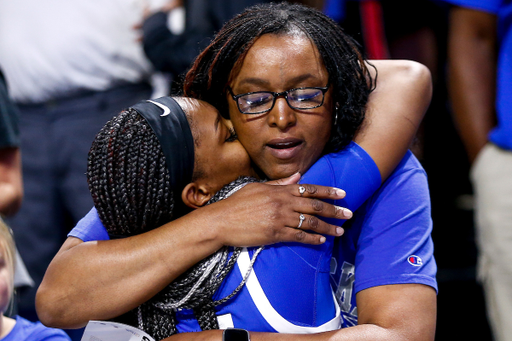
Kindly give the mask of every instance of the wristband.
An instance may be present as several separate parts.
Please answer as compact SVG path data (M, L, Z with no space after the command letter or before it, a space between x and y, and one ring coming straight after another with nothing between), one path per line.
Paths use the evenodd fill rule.
M233 328L228 328L230 329L225 329L223 333L223 341L250 341L250 336L248 331L243 329Z

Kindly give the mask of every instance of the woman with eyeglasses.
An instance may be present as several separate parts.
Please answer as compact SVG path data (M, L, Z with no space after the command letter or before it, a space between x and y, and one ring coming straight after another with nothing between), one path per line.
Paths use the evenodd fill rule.
M344 327L358 322L359 326L314 336L358 339L402 336L409 340L414 335L431 338L435 324L435 266L431 251L428 193L422 169L410 152L402 159L428 105L431 90L428 71L414 63L396 62L390 66L383 62L374 62L380 74L371 98L378 99L379 107L372 102L367 112L369 124L362 125L365 110L376 76L338 26L320 13L304 7L281 4L251 8L225 25L210 45L198 58L186 79L185 94L207 100L229 116L241 142L264 177L274 180L290 176L289 183L297 180L296 172L305 173L304 183L313 180L333 187L338 170L329 168L344 154L354 155L356 160L374 162L374 172L366 176L378 182L391 176L364 207L344 237L338 238L332 268L327 269L334 276ZM324 236L306 233L304 229L340 236L335 227L315 218L315 212L329 218L343 218L331 205L308 199L315 196L315 186L303 186L308 191L298 191L296 186L270 186L263 184L251 184L226 200L198 210L160 228L156 232L118 241L83 242L75 237L68 239L50 267L38 294L38 308L47 324L81 327L90 319L108 319L121 314L145 301L188 268L223 245L250 246L294 241L319 244L326 240ZM217 331L171 336L218 340L222 335ZM77 298L77 288L92 288L74 304L73 312L63 304ZM274 283L283 291L288 285L301 286L300 278L285 282L282 278ZM347 199L365 184L348 183ZM293 336L251 333L252 338L285 338ZM83 264L82 271L73 271L73 264ZM68 270L77 276L63 275L62 270ZM389 211L396 204L403 209ZM354 288L354 268L358 273ZM108 295L108 303L101 302Z

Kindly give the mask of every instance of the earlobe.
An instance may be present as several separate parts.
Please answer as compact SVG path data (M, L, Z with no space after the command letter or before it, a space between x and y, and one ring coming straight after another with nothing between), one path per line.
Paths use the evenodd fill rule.
M182 192L182 199L185 204L189 207L196 209L205 205L211 197L211 194L205 186L193 182L186 185Z

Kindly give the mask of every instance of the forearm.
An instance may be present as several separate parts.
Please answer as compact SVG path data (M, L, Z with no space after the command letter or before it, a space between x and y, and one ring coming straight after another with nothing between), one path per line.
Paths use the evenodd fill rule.
M251 333L251 341L269 341L273 340L278 341L349 341L378 341L401 340L393 330L389 330L375 325L365 324L333 331L314 334L284 334L262 333ZM402 339L405 341L408 339Z
M466 148L470 161L474 159L487 140L488 133L495 124L495 112L494 101L495 97L496 47L496 20L494 15L458 7L453 7L450 13L449 48L448 52L449 70L449 89L455 122L458 128L460 136Z
M398 330L384 328L377 325L365 324L328 332L312 334L289 334L250 332L251 341L392 341L410 341L413 339L402 336ZM222 341L222 331L218 330L213 330L196 333L187 333L177 334L166 339L163 341L178 341L182 340L193 341ZM430 340L427 337L422 340Z
M423 65L416 62L404 60L372 60L371 63L376 66L378 74L376 88L371 94L367 108L365 121L355 137L355 141L369 154L376 163L381 173L382 181L384 181L399 163L412 143L430 102L432 94L432 84L430 71ZM369 70L374 73L373 67Z
M430 287L419 284L400 284L398 285L385 285L366 289L358 293L358 325L333 331L314 334L283 334L250 332L251 341L302 341L346 341L434 341L436 322L436 292ZM216 330L196 333L189 333L177 334L165 340L169 341L218 341L222 340L222 331Z
M9 216L15 214L21 205L23 194L23 189L21 165L21 155L18 148L6 148L0 150L0 214L2 215Z
M80 328L92 319L105 320L121 315L146 301L195 264L225 245L246 246L266 245L282 241L318 244L326 239L320 234L342 235L336 228L314 217L305 222L301 230L289 227L296 225L298 211L310 215L316 214L329 218L344 219L343 210L315 199L341 199L344 195L327 187L304 185L308 190L301 196L296 185L280 186L257 183L248 185L229 198L201 208L152 231L123 239L83 243L80 239L69 237L50 265L37 292L36 306L40 320L48 326L63 328ZM289 181L297 182L298 174ZM308 229L320 233L307 233Z
M47 325L62 328L78 328L84 326L91 319L106 320L120 315L136 307L147 300L197 262L216 251L221 245L214 236L214 229L205 229L209 223L193 213L152 231L133 237L116 240L84 243L75 238L69 238L51 263L38 290L36 301L36 307L41 321Z

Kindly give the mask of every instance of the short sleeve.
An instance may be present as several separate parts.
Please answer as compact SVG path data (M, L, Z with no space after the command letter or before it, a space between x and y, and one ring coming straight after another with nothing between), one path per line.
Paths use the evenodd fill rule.
M394 173L383 185L377 194L371 198L366 207L360 235L357 242L357 253L355 261L356 276L355 287L356 292L371 287L382 285L415 283L428 285L437 290L436 274L437 268L433 254L433 243L431 238L432 226L430 198L426 173L409 151L409 157L404 159L402 163L406 162L406 167L400 167L403 171Z
M89 241L104 240L110 240L108 233L106 229L103 225L100 219L96 209L93 207L77 224L70 232L67 237L75 237L80 239L85 242Z

